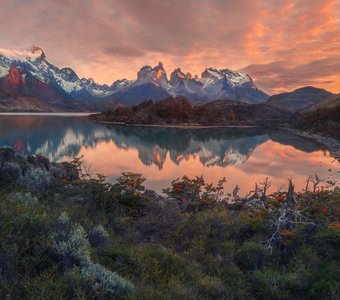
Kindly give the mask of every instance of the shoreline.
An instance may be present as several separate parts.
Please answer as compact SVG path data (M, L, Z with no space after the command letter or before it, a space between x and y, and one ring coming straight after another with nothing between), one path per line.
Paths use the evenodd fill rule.
M325 136L320 134L310 132L296 129L289 129L291 132L299 136L313 140L325 146L330 151L330 155L334 158L340 162L340 139L338 138L333 137L329 136Z
M130 127L143 127L172 128L193 129L215 128L257 128L260 126L250 125L209 125L189 124L134 124L123 122L106 121L102 121L94 120L90 118L90 119L99 124L114 125L120 125Z
M94 114L93 112L0 112L0 116L73 116L78 117L76 116L88 117Z

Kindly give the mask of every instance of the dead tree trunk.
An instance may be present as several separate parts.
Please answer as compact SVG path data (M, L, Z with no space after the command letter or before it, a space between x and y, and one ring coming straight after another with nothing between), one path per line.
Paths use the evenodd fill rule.
M287 203L289 207L295 207L293 206L297 203L296 202L294 194L294 186L291 178L287 180L289 181L289 183L287 195Z

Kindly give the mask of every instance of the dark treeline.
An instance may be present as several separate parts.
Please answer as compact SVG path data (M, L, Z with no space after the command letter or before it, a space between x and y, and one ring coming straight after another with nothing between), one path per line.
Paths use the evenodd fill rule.
M171 97L164 100L156 102L150 101L145 101L138 105L130 107L126 106L119 106L114 109L101 114L92 116L91 118L98 121L115 122L119 122L128 124L169 125L190 125L213 126L225 126L242 125L251 126L259 123L262 124L273 120L277 121L287 117L278 110L264 104L251 104L230 100L222 100L200 105L191 103L186 97L179 97L173 98Z

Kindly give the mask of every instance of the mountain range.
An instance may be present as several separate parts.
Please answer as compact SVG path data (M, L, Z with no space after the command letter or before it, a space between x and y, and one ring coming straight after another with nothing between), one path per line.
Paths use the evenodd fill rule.
M208 68L203 71L200 77L192 74L183 72L180 68L175 69L169 77L161 61L156 67L144 66L138 71L136 80L121 79L114 81L111 85L99 84L90 78L80 78L72 68L59 68L50 63L42 49L35 46L28 50L11 50L0 48L0 111L8 112L13 111L52 112L65 111L103 111L114 108L118 105L133 106L147 100L159 101L168 98L182 96L186 97L191 103L198 104L213 103L217 100L228 100L227 106L238 107L252 109L264 111L267 116L269 111L271 116L273 111L287 111L287 113L295 113L310 109L316 105L321 105L318 110L323 109L321 103L329 99L336 99L329 102L338 104L339 95L335 95L325 90L312 87L306 87L276 95L270 96L259 89L249 75L227 69L220 69Z
M25 51L0 49L0 110L4 111L17 110L47 111L54 110L74 110L78 111L91 110L104 110L116 104L129 105L134 105L146 100L158 101L168 97L185 96L193 102L204 103L219 99L232 99L252 103L258 103L267 100L269 96L258 88L249 75L227 69L220 70L208 68L203 71L200 78L184 72L178 67L171 73L169 78L161 62L155 67L145 66L140 69L135 80L120 79L109 85L100 85L90 78L81 78L70 68L59 68L49 63L43 50L37 46Z

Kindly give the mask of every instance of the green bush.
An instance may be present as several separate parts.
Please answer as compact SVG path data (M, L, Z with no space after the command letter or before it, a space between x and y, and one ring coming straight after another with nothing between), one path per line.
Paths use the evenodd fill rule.
M175 181L168 191L171 197L165 199L150 191L144 192L143 184L144 178L139 174L127 173L113 186L105 181L105 177L99 176L94 179L85 177L68 180L55 190L29 192L28 187L16 186L0 190L0 296L12 299L55 299L57 294L59 299L339 299L339 190L303 193L296 194L297 205L288 209L285 200L273 193L267 207L234 206L222 200L221 185L209 185L200 177L193 179L185 177ZM297 217L301 211L310 218L308 224L292 223L287 219L276 235L274 226L283 212L292 212L295 208ZM274 234L276 242L272 243L273 251L268 251L268 238ZM183 198L191 200L185 205L181 205Z
M80 270L80 275L81 279L84 283L85 290L89 290L88 294L97 298L104 299L107 297L111 298L116 297L121 297L125 294L132 293L134 289L132 284L115 273L110 271L106 269L102 266L98 264L94 264L90 263L90 264L82 266Z
M68 269L74 267L72 266L87 265L91 261L90 254L91 253L90 246L86 233L82 226L78 224L73 224L69 217L64 211L57 220L56 224L52 231L51 235L53 242L52 248L52 252L56 255L58 263L64 268Z
M96 247L107 246L109 242L110 238L110 236L108 232L106 231L102 225L99 225L95 227L89 232L89 241L92 247Z
M255 270L263 266L264 263L266 258L266 251L263 245L259 244L255 242L245 242L239 249L236 254L235 258L236 262L241 269L246 270Z

